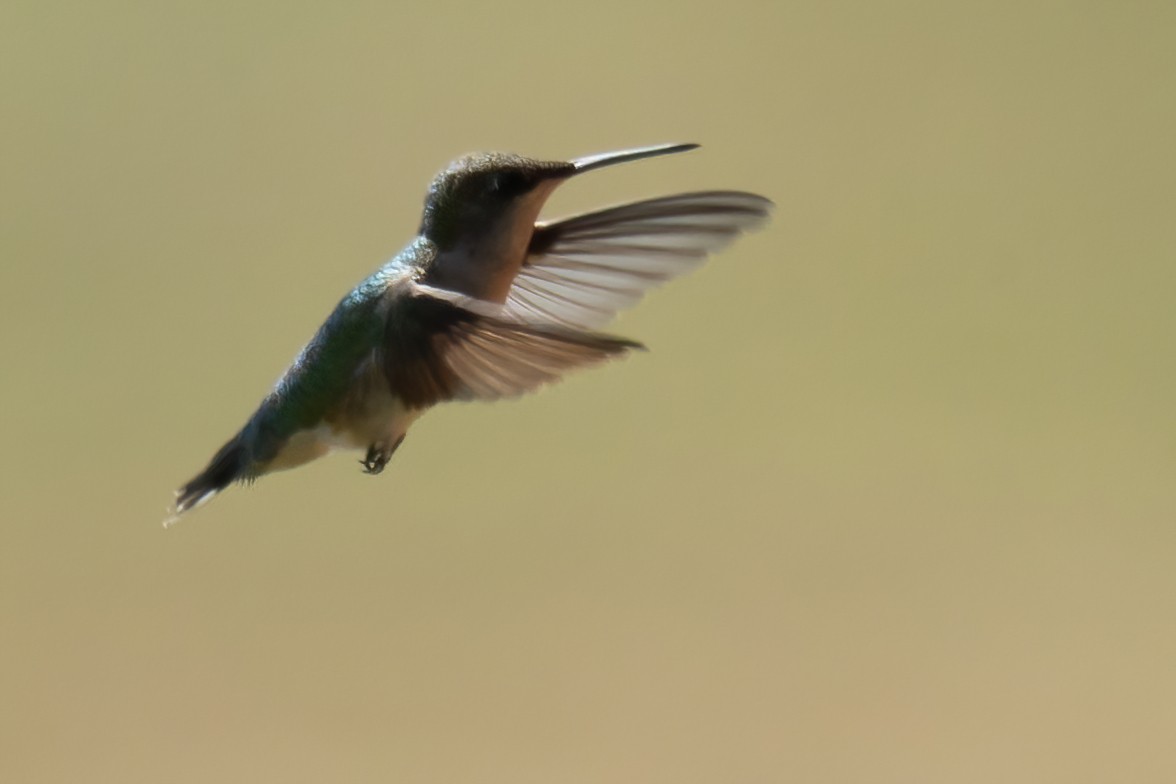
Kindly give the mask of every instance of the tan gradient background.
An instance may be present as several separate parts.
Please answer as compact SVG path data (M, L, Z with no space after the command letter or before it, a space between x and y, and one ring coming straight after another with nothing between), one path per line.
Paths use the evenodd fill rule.
M3 351L0 558L0 780L7 782L1159 782L1176 780L1176 153L1176 14L1169 3L705 3L485 4L89 3L6 3L0 16L3 143L0 147L0 339ZM159 528L171 493L237 428L339 297L413 235L427 179L458 153L488 148L556 158L677 139L704 143L702 151L587 176L557 195L552 213L681 190L729 186L763 192L779 203L774 224L622 317L616 328L653 349L514 404L449 406L421 420L384 476L369 479L344 455L228 493L169 532Z

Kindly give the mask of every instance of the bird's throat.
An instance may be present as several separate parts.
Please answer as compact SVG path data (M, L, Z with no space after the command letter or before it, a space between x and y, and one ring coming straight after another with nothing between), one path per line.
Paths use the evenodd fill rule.
M519 200L510 213L476 236L463 238L450 247L440 251L431 274L431 282L438 287L490 302L505 303L513 282L526 259L528 247L535 230L535 223L544 204L560 181L553 180L542 184Z

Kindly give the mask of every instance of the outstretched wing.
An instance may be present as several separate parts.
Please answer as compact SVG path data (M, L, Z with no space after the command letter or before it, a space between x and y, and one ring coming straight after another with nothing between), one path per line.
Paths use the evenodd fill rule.
M463 399L492 400L524 394L556 380L573 369L594 365L641 345L625 339L551 325L525 324L499 317L502 307L420 285L415 294L397 302L389 312L383 348L383 369L391 389L411 407L423 407L446 400Z
M708 254L721 250L742 233L759 227L766 221L773 202L759 195L736 191L711 191L681 194L618 206L550 223L538 224L529 248L529 254L510 291L504 311L508 318L522 322L552 324L575 329L596 329L612 320L618 311L632 306L654 287L700 266Z

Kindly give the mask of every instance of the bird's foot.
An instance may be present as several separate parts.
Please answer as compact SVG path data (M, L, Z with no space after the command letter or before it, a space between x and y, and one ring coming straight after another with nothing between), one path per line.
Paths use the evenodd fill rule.
M376 475L381 473L404 438L403 435L390 446L384 443L373 443L369 448L364 459L359 461L364 468L364 472L371 475Z
M374 475L381 473L384 468L391 458L391 453L384 445L373 444L369 448L364 459L359 461L367 474Z

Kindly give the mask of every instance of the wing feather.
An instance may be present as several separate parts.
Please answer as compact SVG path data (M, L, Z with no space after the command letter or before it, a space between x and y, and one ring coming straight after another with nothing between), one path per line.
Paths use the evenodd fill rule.
M518 396L558 380L569 371L597 364L641 345L622 338L552 325L525 324L494 315L503 311L500 306L421 286L416 293L402 300L389 315L383 350L383 368L390 387L411 407L424 407L445 400L491 400Z
M634 306L650 289L700 266L708 255L721 249L744 232L760 227L766 220L773 203L761 196L739 191L708 191L671 196L623 205L537 226L525 263L514 282L505 305L505 316L519 322L552 324L577 329L593 330L611 321L619 310Z

